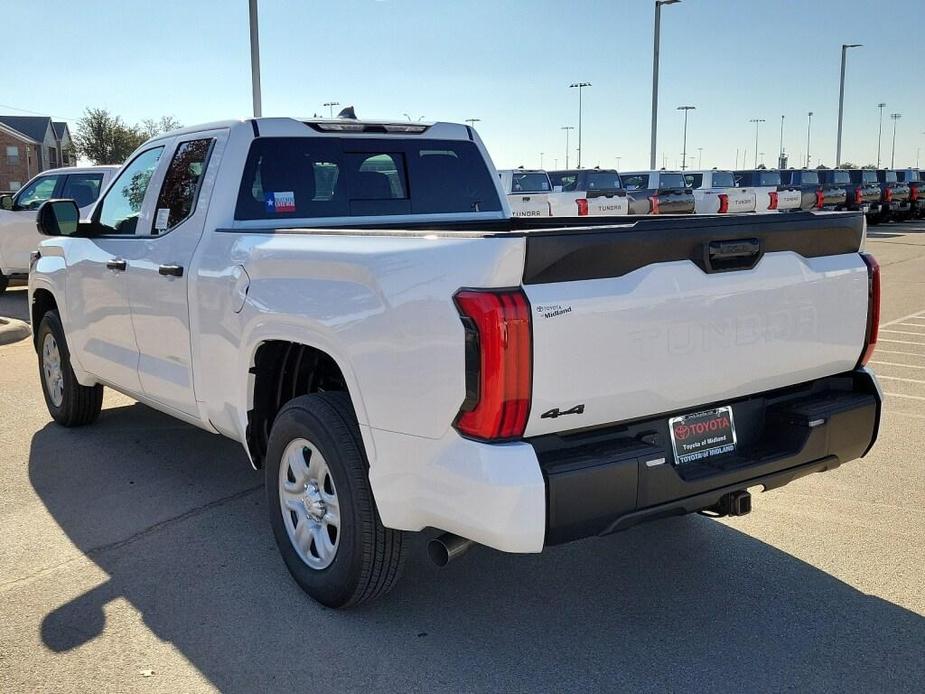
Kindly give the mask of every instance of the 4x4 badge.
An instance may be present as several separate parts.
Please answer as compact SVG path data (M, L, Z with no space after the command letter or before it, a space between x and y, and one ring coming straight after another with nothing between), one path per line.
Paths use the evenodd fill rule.
M551 409L545 412L541 415L541 418L557 418L564 415L583 414L585 408L585 404L579 404L568 410L562 411L558 408Z

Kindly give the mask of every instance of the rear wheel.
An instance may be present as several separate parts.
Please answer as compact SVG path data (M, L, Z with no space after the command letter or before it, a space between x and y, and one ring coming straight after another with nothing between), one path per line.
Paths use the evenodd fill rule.
M39 326L36 339L40 376L43 388L43 395L49 412L54 420L63 426L72 427L89 424L96 420L101 410L103 395L103 387L99 384L92 386L83 386L77 380L70 363L70 357L63 329L57 311L51 310L44 315Z
M405 550L404 533L386 528L381 523L369 483L368 467L358 427L348 394L341 392L329 392L298 397L285 405L273 422L266 459L265 482L271 526L279 549L289 571L301 588L317 601L330 607L347 607L375 598L391 589L398 577Z
M8 286L9 282L9 278L4 275L0 272L0 295L4 292Z

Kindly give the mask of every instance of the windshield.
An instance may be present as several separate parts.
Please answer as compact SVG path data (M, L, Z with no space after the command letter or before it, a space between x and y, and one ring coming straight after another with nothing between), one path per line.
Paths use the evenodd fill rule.
M549 192L550 188L550 184L549 177L544 173L522 173L514 172L512 176L511 193Z

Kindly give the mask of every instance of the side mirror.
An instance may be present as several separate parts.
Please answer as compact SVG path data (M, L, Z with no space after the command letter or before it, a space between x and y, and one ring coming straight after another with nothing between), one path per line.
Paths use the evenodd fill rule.
M0 208L7 210L13 210L13 196L8 194L0 196Z
M77 233L79 221L79 210L74 200L66 199L54 199L45 201L38 209L36 222L39 233L46 236L72 236Z

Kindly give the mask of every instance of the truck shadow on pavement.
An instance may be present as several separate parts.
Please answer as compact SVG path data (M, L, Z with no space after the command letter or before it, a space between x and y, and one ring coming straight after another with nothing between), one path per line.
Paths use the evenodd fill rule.
M7 290L0 294L0 316L19 320L29 322L31 318L29 314L28 303L28 294L26 286L11 286Z
M238 445L182 424L140 405L106 409L95 427L68 431L51 423L33 435L28 472L34 489L75 546L110 576L105 582L53 610L37 625L45 645L53 652L68 652L106 633L106 604L124 597L142 614L146 626L159 638L169 642L221 691L263 691L306 686L334 691L461 690L472 691L783 689L921 690L925 680L925 618L857 590L809 564L723 524L700 517L665 520L606 538L553 548L538 556L511 556L479 547L443 571L425 563L422 537L416 539L401 584L381 601L342 613L322 608L306 597L289 578L268 530L260 473L252 471Z

